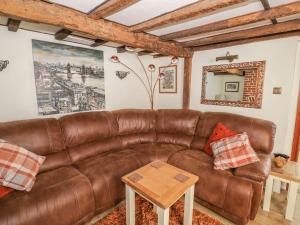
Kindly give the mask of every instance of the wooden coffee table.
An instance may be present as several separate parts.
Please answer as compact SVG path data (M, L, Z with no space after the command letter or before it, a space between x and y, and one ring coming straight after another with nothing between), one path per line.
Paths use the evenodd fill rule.
M184 211L184 225L192 225L192 219L194 195L194 188L195 184L198 180L198 177L192 174L168 164L161 161L155 161L128 174L122 177L122 181L126 184L126 225L135 225L135 192L149 201L157 207L158 221L158 225L165 225L169 224L169 208L180 198L185 194Z

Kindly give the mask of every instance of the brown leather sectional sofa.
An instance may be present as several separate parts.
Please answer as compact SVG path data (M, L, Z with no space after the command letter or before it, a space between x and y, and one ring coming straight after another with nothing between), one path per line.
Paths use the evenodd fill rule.
M0 138L24 147L38 154L47 156L32 191L28 193L16 191L0 199L0 225L73 225L82 224L91 219L94 215L112 207L124 199L124 186L121 181L121 176L154 160L162 160L200 176L195 189L195 197L198 202L224 216L237 224L245 224L256 215L262 197L263 185L270 169L270 154L272 150L275 127L272 122L231 114L193 111L189 110L121 110L111 112L94 112L80 113L64 116L58 119L50 118L0 123ZM201 151L206 141L218 121L238 132L246 131L249 135L252 146L256 150L261 161L257 163L246 166L230 171L218 171L213 169L213 159Z

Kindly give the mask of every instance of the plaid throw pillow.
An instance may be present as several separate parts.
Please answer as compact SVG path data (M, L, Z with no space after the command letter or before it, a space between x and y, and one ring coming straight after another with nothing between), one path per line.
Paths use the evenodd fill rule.
M250 144L249 139L247 133L243 132L245 133L240 134L230 137L222 139L211 144L212 149L215 157L214 162L214 168L216 169L223 170L240 167L246 165L260 161Z
M38 172L40 167L44 161L46 157L37 155L23 148L6 142L7 141L0 140L0 185L12 188L16 190L27 191L31 190L35 181L35 177Z

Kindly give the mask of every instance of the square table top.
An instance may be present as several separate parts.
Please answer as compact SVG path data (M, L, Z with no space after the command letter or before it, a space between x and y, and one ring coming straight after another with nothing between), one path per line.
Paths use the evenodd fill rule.
M176 167L161 161L154 161L122 177L122 181L134 189L137 193L141 195L156 205L164 209L168 208L172 205L193 185L198 181L198 177L186 171L180 169Z
M272 168L270 174L274 176L299 183L300 183L300 163L295 162L291 161L288 161L286 165L282 168L277 168L272 161Z

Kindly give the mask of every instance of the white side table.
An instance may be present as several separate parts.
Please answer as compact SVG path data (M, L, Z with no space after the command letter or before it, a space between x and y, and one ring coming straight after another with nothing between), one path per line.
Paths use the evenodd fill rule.
M285 218L289 220L292 220L293 218L295 206L298 189L298 187L300 183L300 173L299 171L300 165L295 162L293 162L289 161L284 167L285 168L279 169L274 167L271 171L266 183L264 200L263 205L263 210L265 211L269 211L270 209L271 196L273 191L273 186L274 180L276 180L290 184L289 185L288 194L288 198L286 211Z

